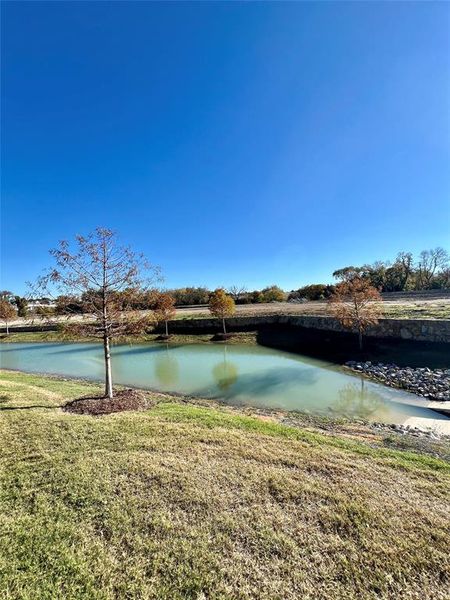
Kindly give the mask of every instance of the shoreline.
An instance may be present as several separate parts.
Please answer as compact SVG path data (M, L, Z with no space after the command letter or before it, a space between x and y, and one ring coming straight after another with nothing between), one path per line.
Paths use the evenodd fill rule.
M422 417L410 417L404 424L388 423L345 417L333 417L296 410L264 408L251 405L238 405L228 404L219 398L207 398L174 391L166 392L153 388L144 388L137 386L119 384L114 388L118 390L132 389L156 396L161 401L167 401L203 407L215 408L238 415L249 416L270 420L285 425L298 428L308 426L318 428L333 435L341 435L347 431L362 428L374 433L393 434L399 437L410 436L450 441L450 418L444 415L445 419L426 420L431 421L435 424L425 428ZM101 380L91 379L39 372L29 372L18 369L12 369L0 368L0 374L10 372L51 379L51 380L65 382L69 381L89 385L95 387L101 385Z
M370 361L347 361L343 366L344 369L350 371L351 373L358 374L370 380L390 388L403 390L434 402L437 407L440 403L445 410L450 410L450 369L431 369L427 367L415 368L408 367L402 368L395 364L373 363Z

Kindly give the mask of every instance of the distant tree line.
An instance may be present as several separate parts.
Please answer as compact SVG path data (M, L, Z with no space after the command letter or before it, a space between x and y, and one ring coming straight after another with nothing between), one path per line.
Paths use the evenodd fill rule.
M394 261L377 261L372 264L367 264L360 266L347 266L333 271L333 277L338 280L349 279L356 275L365 280L380 292L396 292L417 290L450 289L450 257L448 252L440 247L433 249L422 251L415 261L411 252L400 252ZM304 298L308 300L327 300L333 295L336 286L325 284L311 284L290 292L287 300L294 300Z
M248 291L245 287L233 286L224 291L233 299L236 304L248 304L286 301L287 295L281 288L275 285L271 285L260 290ZM210 301L215 292L205 287L187 287L169 290L169 293L174 297L176 306L203 305L209 304Z
M339 269L333 273L334 278L341 279L348 274L356 274L370 282L374 287L383 292L391 292L417 290L446 289L450 287L450 257L448 252L440 247L422 251L415 261L411 252L400 252L393 262L385 261L377 261L370 265L363 265L359 267L349 266Z
M360 266L347 266L333 271L333 277L339 281L357 276L366 281L380 292L393 292L417 290L450 289L450 260L449 253L441 247L422 251L415 260L411 252L400 252L393 261L378 261ZM25 317L46 317L52 315L72 315L90 313L98 298L99 290L88 289L75 296L61 295L52 299L45 296L32 299L14 294L9 291L0 292L2 310L10 321L14 316ZM235 304L254 304L289 301L294 302L322 300L329 300L335 292L337 285L318 283L304 286L286 293L278 285L271 285L259 290L248 291L244 286L232 286L224 290L233 300ZM137 290L131 288L117 291L114 300L120 310L142 310L161 311L161 305L168 301L161 297L161 290ZM164 292L175 306L208 305L215 292L204 286L175 288Z

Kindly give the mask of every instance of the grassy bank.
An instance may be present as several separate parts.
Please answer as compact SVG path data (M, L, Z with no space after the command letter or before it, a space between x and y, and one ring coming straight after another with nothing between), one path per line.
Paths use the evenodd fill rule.
M100 339L87 336L83 337L70 335L61 331L37 331L35 332L12 332L8 335L0 335L0 343L9 343L48 342L68 342L72 341L81 342L92 342L101 343ZM213 337L213 334L175 334L171 335L168 341L158 341L160 334L149 333L145 334L121 337L114 340L114 344L133 344L155 342L173 345L199 343L201 344L210 343ZM227 345L232 344L256 344L256 332L240 332L232 334L234 335L226 341Z
M446 598L448 575L450 464L428 455L378 447L375 438L324 434L313 426L302 428L285 427L273 421L236 414L226 409L196 406L163 395L152 395L156 405L147 412L117 414L99 418L66 414L58 408L64 401L97 391L96 385L3 371L0 375L0 597L7 599L229 599L304 599Z

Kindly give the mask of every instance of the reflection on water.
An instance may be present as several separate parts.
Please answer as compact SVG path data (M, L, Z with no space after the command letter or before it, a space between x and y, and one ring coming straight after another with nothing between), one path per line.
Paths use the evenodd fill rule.
M445 417L425 408L424 400L400 390L391 389L346 373L337 367L322 361L299 355L259 346L211 344L173 345L153 343L133 346L123 345L112 348L115 383L221 399L230 404L247 405L294 410L337 416L347 416L378 421L402 423L412 418L438 419L450 426L450 421ZM45 372L92 379L102 379L104 370L102 347L96 344L53 343L41 344L12 344L0 346L1 367L33 372Z
M179 377L179 365L174 353L170 352L169 346L166 344L165 350L156 354L153 361L154 363L154 372L157 380L164 388L170 387L175 390L175 385L178 381Z
M276 368L267 368L260 372L241 373L239 377L232 389L227 389L226 399L236 399L242 396L259 397L272 397L284 394L289 389L293 392L297 386L297 392L303 387L313 384L320 375L313 369L300 369L288 366L285 367L281 366ZM197 390L197 396L208 395L208 388L201 388Z
M387 417L389 413L389 407L383 400L379 393L376 390L366 389L365 380L361 377L359 383L349 383L339 390L338 395L338 399L334 406L334 411L339 415L347 417L356 417L371 420L373 415L377 414L377 420L383 421L383 416Z
M238 378L238 369L236 365L231 362L227 360L227 348L228 347L224 346L223 351L223 361L215 365L212 369L212 376L215 381L218 388L222 391L226 391L237 382Z

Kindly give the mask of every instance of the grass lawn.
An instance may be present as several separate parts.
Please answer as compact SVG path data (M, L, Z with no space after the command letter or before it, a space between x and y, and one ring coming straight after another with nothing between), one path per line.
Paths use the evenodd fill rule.
M68 414L57 408L66 401L95 391L96 385L4 371L0 373L0 596L1 600L162 599L348 600L381 599L448 599L450 564L450 464L430 455L378 447L370 441L323 433L313 428L290 428L268 420L240 415L226 409L196 406L156 395L154 408L142 413L121 413L98 418Z

